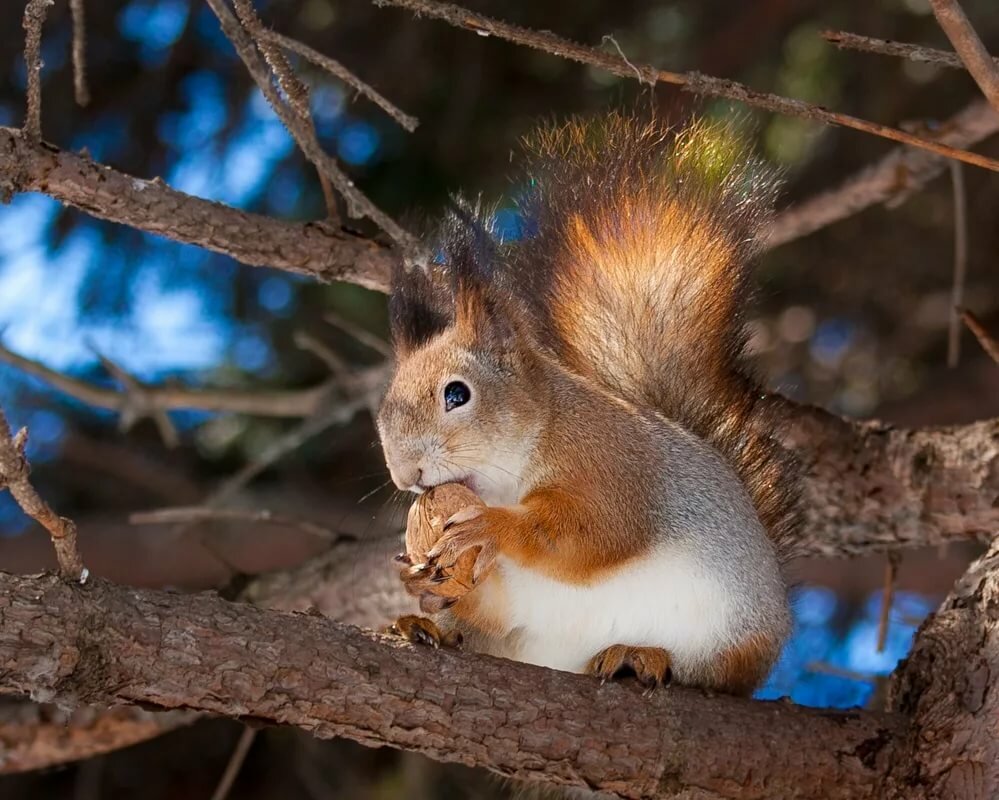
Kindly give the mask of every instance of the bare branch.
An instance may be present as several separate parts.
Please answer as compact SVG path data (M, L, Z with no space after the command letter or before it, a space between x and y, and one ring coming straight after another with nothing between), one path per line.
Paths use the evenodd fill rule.
M55 549L60 574L64 579L85 582L88 574L78 550L76 526L71 520L58 516L36 491L29 480L30 468L24 452L29 431L22 429L14 436L4 413L0 409L0 489L7 489L24 512L33 518L48 531Z
M937 21L961 58L966 67L994 109L999 113L999 68L981 41L957 0L929 0Z
M329 73L346 84L378 106L402 127L409 132L415 131L420 121L415 117L405 113L373 88L356 76L341 63L311 48L303 43L267 28L262 28L258 34L261 39L278 45L301 56Z
M962 319L978 340L985 352L999 365L999 341L989 333L973 313L963 308L960 312Z
M121 588L99 581L83 590L49 578L0 576L0 693L47 694L58 703L142 703L150 707L184 708L231 716L247 716L301 728L318 737L347 737L368 745L391 745L442 760L484 766L512 778L609 791L630 798L675 797L694 787L705 798L783 797L875 798L893 755L892 743L900 734L901 718L870 712L818 710L718 696L675 688L647 698L636 688L479 655L413 647L313 615L264 611L203 594L183 595Z
M999 161L886 126L853 117L802 101L754 90L739 83L694 72L680 73L665 71L648 65L636 64L618 55L578 44L546 31L535 31L508 24L451 4L430 0L375 0L375 5L405 8L419 15L426 15L441 19L454 26L488 36L493 36L572 60L596 66L621 77L634 78L653 84L660 81L680 86L685 90L697 94L724 98L781 114L854 129L998 172Z
M358 325L333 312L325 312L323 317L326 322L347 334L363 345L388 359L393 358L392 348L389 343Z
M36 142L41 139L41 72L42 66L40 52L42 30L49 8L54 4L54 0L28 0L25 8L22 25L25 31L25 43L24 54L27 76L27 105L24 131L29 140Z
M123 423L133 424L136 420L147 416L154 417L168 410L191 409L236 413L269 417L308 417L324 407L337 388L330 382L299 390L248 391L232 390L191 389L166 385L154 387L140 384L129 376L122 391L96 386L86 381L63 374L35 361L23 357L0 345L0 361L17 367L77 399L94 406L123 414Z
M929 63L951 68L966 69L957 53L940 50L919 45L875 38L842 31L825 30L820 35L828 42L841 49L848 49L903 58L914 62ZM995 64L999 65L999 59L994 59Z
M959 310L964 301L964 290L966 281L968 257L968 233L965 184L962 165L957 162L951 162L951 167L954 210L954 255L951 304L949 315L948 346L947 361L949 367L953 368L957 366L960 358L960 342L961 324L959 318Z
M53 148L45 143L33 144L13 129L0 127L0 191L38 191L97 217L228 255L247 265L276 268L326 281L343 280L384 292L388 287L392 264L397 258L388 247L356 234L315 223L289 223L196 198L170 188L158 179L149 181L126 175L82 157Z
M324 540L335 543L350 537L313 522L273 513L268 510L219 509L196 506L159 509L133 513L129 517L129 523L137 525L150 525L219 521L231 521L270 524L295 529Z
M408 257L420 260L424 258L423 247L416 238L405 231L392 219L373 204L320 146L315 135L314 127L295 114L291 107L283 101L273 83L271 72L248 32L226 7L225 0L206 0L220 21L224 33L233 44L251 75L277 115L308 159L327 177L345 199L351 216L366 216L386 232ZM236 0L236 9L243 9L242 17L253 25L251 14L252 8L248 0Z
M232 754L221 779L212 795L211 800L226 800L234 782L256 737L256 729L246 726L243 731Z
M778 214L769 231L767 246L772 248L809 234L879 203L895 206L945 170L948 161L929 152L902 147L892 151L879 161L865 168L836 188L819 194ZM940 141L956 146L969 146L987 138L999 131L999 116L987 102L979 100L972 103L937 127L935 134Z
M86 74L86 49L85 0L70 0L70 6L73 27L72 54L74 77L74 89L75 99L78 105L85 106L89 104L90 98Z

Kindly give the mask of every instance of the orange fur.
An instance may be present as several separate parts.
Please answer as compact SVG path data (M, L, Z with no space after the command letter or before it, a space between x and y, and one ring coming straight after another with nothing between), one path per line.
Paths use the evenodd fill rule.
M750 695L762 682L775 662L781 644L758 634L723 652L712 666L708 684L725 692L738 695Z

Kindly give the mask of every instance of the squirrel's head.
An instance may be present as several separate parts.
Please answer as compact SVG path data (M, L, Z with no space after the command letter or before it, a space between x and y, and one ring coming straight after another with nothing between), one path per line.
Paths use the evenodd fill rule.
M498 293L471 272L462 259L470 253L452 248L445 266L397 271L389 307L398 365L378 415L378 428L391 477L399 489L418 492L445 482L462 482L489 504L516 503L545 411L533 375L539 364L520 322L508 311Z

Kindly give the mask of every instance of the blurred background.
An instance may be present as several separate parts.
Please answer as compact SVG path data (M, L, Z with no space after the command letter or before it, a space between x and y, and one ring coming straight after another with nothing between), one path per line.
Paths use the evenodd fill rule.
M786 169L785 205L833 186L890 150L890 143L861 134L699 101L668 86L649 89L602 72L358 0L256 0L265 22L339 60L422 122L411 135L343 84L305 64L295 63L309 84L320 139L378 205L405 222L435 215L454 191L503 197L515 141L540 118L650 104L677 120L695 111L744 114L757 126L760 150ZM384 339L385 296L347 285L322 285L91 219L40 195L19 195L0 209L0 344L18 354L99 386L115 386L99 355L146 383L239 390L306 387L327 379L327 366L295 343L305 333L360 369L380 356L324 319L330 311ZM954 243L954 192L947 172L895 209L876 207L766 254L758 268L760 292L751 317L755 358L768 383L796 399L856 417L876 416L903 425L958 424L999 414L999 371L965 331L959 366L945 366ZM51 9L43 40L43 131L47 140L143 178L158 176L184 192L285 219L320 219L327 213L317 177L273 115L202 0L87 0L90 106L73 105L69 13L63 2ZM138 526L127 523L131 511L201 503L302 425L302 421L188 411L172 413L181 444L167 449L150 421L119 432L116 415L87 405L16 368L0 364L0 403L15 426L28 425L36 485L58 510L80 522L82 553L93 572L127 584L191 589L219 587L239 576L296 565L329 545L321 538L273 524ZM469 8L594 45L610 33L628 58L673 70L694 69L897 126L907 120L941 121L964 106L977 90L962 72L835 49L818 35L826 27L950 49L924 0L829 3L816 0L541 1L477 0ZM821 706L873 705L916 628L975 553L973 546L907 554L901 565L884 649L877 647L885 559L795 563L796 635L761 695ZM343 742L319 742L289 730L261 730L229 796L241 798L342 798L505 797L512 789L482 773ZM292 512L335 531L364 537L402 526L368 414L361 414L300 441L224 500L227 507ZM0 777L3 798L210 797L243 729L233 722L201 721L134 748L40 773ZM966 166L969 243L966 303L992 331L999 329L999 178ZM25 87L21 2L6 2L0 12L0 125L22 124ZM29 573L54 566L47 538L0 493L0 570ZM999 52L999 18L992 0L964 0L964 6L991 52ZM999 139L977 149L999 157Z

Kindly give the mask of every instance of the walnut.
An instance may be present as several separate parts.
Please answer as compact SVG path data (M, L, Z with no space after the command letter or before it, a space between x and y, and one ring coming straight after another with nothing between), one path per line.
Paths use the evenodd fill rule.
M460 484L450 483L437 486L420 495L409 511L406 535L406 549L411 561L415 565L427 563L427 553L443 534L443 526L453 514L469 506L486 506L471 490ZM452 567L441 567L442 574L450 580L440 585L435 593L443 597L461 597L473 588L473 570L479 549L473 549L462 554Z

